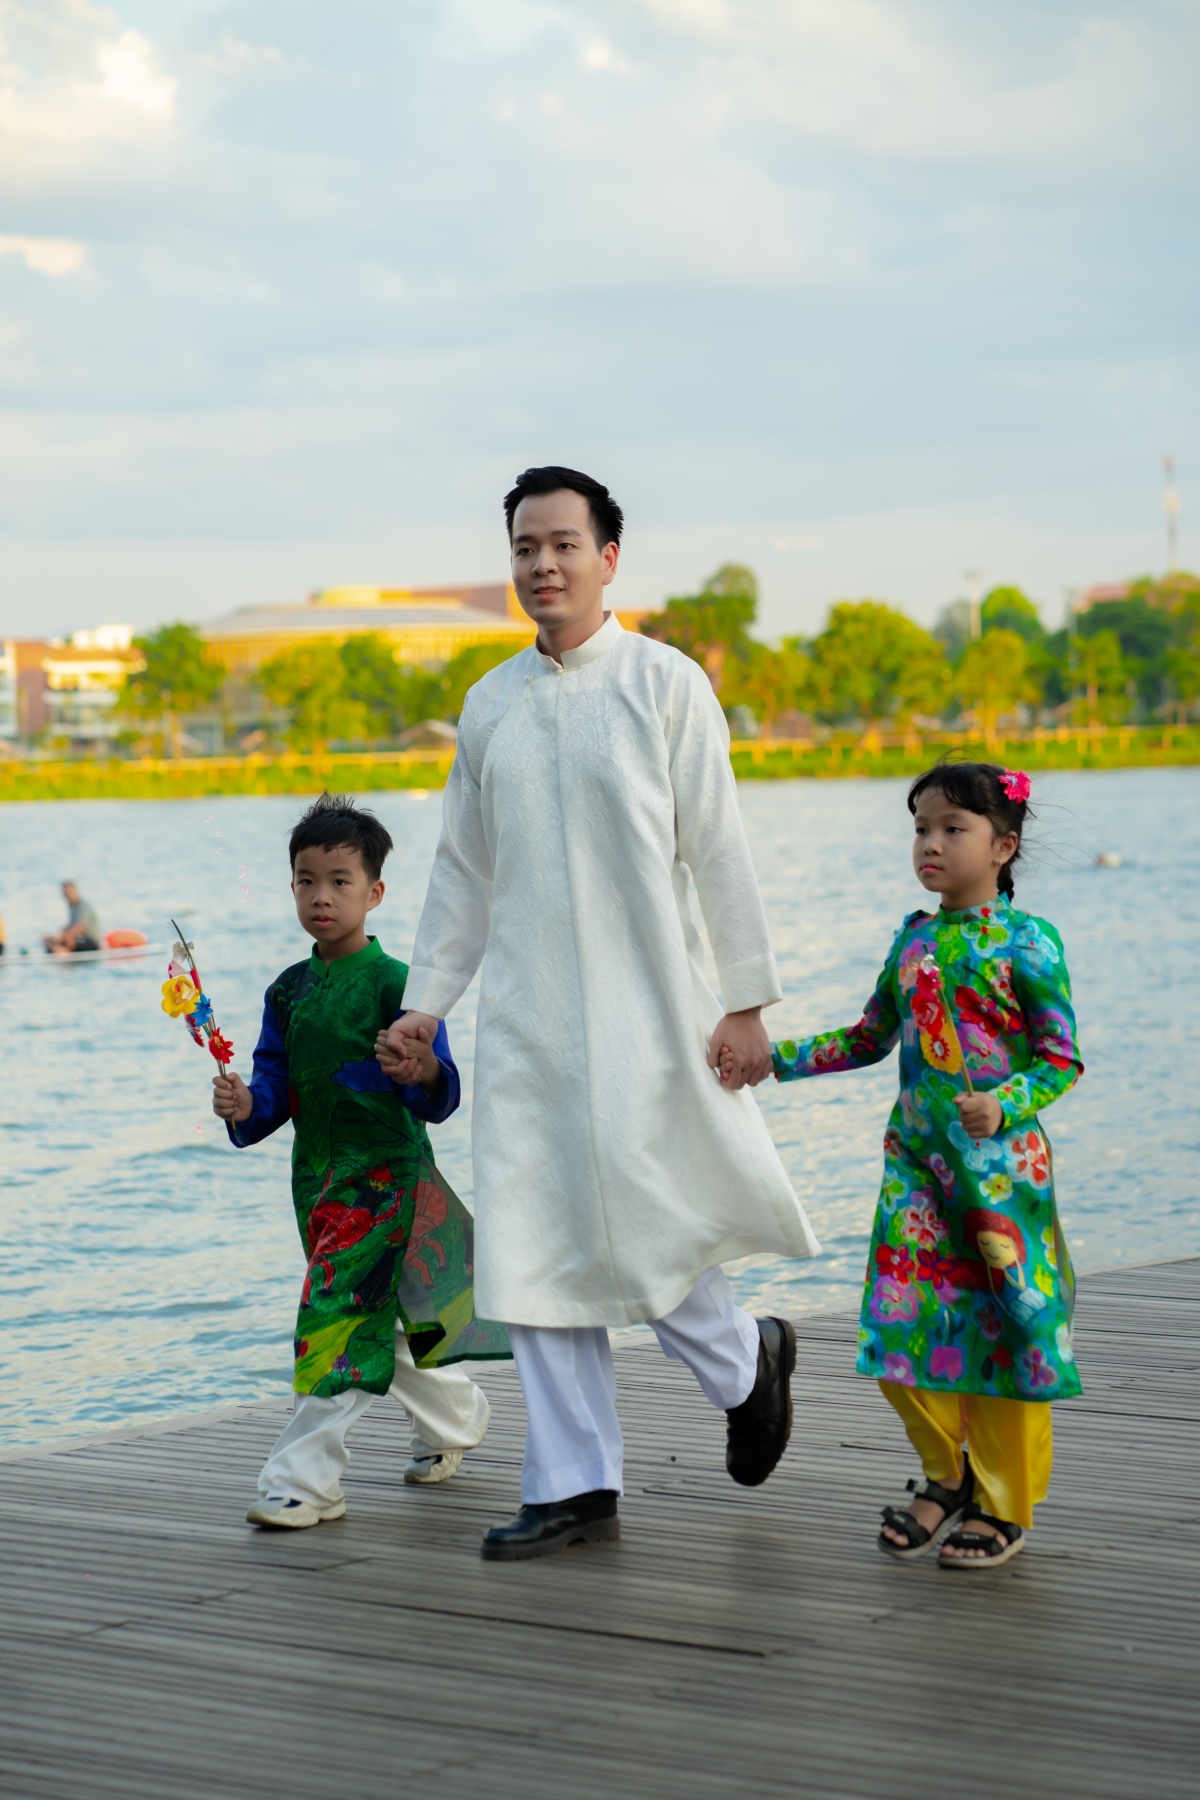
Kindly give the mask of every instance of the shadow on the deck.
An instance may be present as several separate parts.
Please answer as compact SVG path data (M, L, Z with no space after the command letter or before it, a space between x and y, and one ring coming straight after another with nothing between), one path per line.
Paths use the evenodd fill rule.
M890 1409L852 1370L854 1323L843 1315L802 1321L793 1446L769 1484L747 1494L723 1473L723 1420L651 1343L617 1351L628 1452L622 1543L527 1565L484 1565L477 1554L480 1531L516 1506L523 1416L511 1365L483 1369L495 1409L490 1439L446 1488L405 1489L403 1416L383 1401L356 1431L346 1520L297 1535L256 1533L241 1521L287 1400L198 1424L4 1461L1 1588L0 1793L43 1800L382 1800L418 1794L511 1800L637 1800L749 1795L877 1800L972 1800L987 1794L1144 1800L1197 1794L1199 1650L1196 1592L1200 1259L1091 1278L1082 1285L1077 1343L1087 1396L1056 1409L1057 1469L1028 1552L1007 1570L980 1580L887 1561L872 1547L880 1503L897 1498L915 1466Z

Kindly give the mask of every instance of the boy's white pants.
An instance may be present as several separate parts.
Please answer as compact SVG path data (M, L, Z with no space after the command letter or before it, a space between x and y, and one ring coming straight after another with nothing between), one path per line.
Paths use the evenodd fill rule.
M378 1396L357 1388L332 1397L297 1394L291 1419L272 1450L257 1482L261 1496L307 1501L324 1509L341 1499L340 1479L349 1462L346 1434ZM413 1427L411 1455L470 1449L483 1442L491 1412L485 1394L457 1364L444 1369L417 1370L402 1327L397 1323L395 1374L388 1393L406 1409Z
M508 1330L527 1408L528 1424L522 1478L523 1503L548 1503L598 1489L623 1490L623 1441L616 1410L616 1383L607 1328L548 1328L509 1324ZM718 1408L732 1409L747 1398L755 1382L760 1338L756 1321L738 1306L722 1269L709 1269L678 1309L661 1319L648 1321L666 1355L686 1363L707 1397Z

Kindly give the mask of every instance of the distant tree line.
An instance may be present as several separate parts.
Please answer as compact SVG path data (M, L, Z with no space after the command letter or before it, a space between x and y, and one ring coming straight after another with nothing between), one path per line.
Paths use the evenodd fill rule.
M644 634L676 647L701 664L733 725L785 735L819 725L880 729L927 728L966 720L990 736L1000 725L1032 719L1110 723L1187 718L1200 699L1200 578L1184 573L1132 582L1127 599L1096 604L1056 631L1047 630L1034 603L1016 587L995 587L981 603L981 635L972 638L969 606L962 600L946 608L930 632L888 604L870 599L832 604L821 632L768 644L751 635L758 608L758 583L750 568L723 564L694 595L674 597L641 623ZM394 644L382 633L363 633L336 643L314 639L264 662L253 678L266 704L267 741L281 739L297 749L393 744L426 721L457 722L469 687L513 652L506 642L474 645L439 668L397 663ZM126 686L125 712L178 752L185 717L221 706L225 679L193 627L177 623L135 640L146 665Z
M1133 582L1127 599L1093 605L1057 631L1047 630L1034 603L1015 587L996 587L983 599L979 637L973 639L968 602L953 603L929 632L892 605L870 600L837 602L830 608L823 630L812 638L786 637L774 647L751 637L759 593L753 571L731 563L717 570L697 595L672 599L642 623L643 632L682 650L703 665L727 714L745 711L762 731L775 729L788 718L831 725L885 728L970 722L989 735L1002 723L1052 719L1072 723L1185 719L1200 696L1200 578L1184 573Z

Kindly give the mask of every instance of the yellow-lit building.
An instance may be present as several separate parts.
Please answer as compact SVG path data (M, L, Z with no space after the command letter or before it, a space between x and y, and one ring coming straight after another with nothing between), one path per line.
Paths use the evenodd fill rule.
M337 644L358 633L378 632L394 643L397 662L414 664L445 663L463 650L482 643L510 642L514 652L533 642L535 628L520 608L512 584L408 589L350 586L317 590L305 603L244 607L199 628L212 656L233 676L251 675L263 662L301 643L322 639ZM635 626L642 612L619 613L622 623Z
M83 747L102 747L116 738L121 691L129 677L145 667L144 659L132 645L133 629L130 625L107 625L75 632L69 644L52 640L6 639L0 659L0 735L33 739L48 731L52 738L66 740ZM3 701L11 685L12 709Z

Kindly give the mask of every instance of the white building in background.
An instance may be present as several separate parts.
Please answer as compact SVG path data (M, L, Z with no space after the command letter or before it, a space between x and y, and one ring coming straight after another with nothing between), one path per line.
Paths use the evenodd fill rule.
M91 629L81 629L73 632L71 640L72 648L83 651L128 651L132 648L133 626L126 624L104 624Z
M114 740L118 732L117 710L126 678L145 664L132 645L133 627L125 624L104 624L92 629L73 632L70 646L48 646L42 661L46 684L44 698L52 738L68 740L81 747L98 747Z

